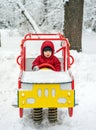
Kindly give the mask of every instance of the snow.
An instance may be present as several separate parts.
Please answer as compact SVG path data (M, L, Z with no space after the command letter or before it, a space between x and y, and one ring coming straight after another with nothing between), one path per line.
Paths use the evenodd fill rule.
M85 52L92 53L96 53L96 44L95 46L96 42L96 33L93 32L91 35L91 30L88 30L88 31L84 33L82 38L83 42L83 46L82 44L83 50Z
M45 130L45 129L49 130L53 129L58 130L58 129L62 130L66 129L67 130L96 130L96 123L95 119L96 115L96 51L96 47L95 43L96 39L96 34L92 32L88 31L84 31L83 34L83 52L78 52L71 50L71 55L73 55L75 59L75 63L72 66L71 70L75 80L76 99L76 103L78 103L78 104L74 109L74 113L72 118L71 119L68 115L67 109L58 109L58 122L54 124L51 124L48 122L46 114L47 114L47 109L44 109L44 119L41 125L34 124L33 120L31 118L31 110L27 108L24 112L24 116L21 120L19 117L18 108L12 107L12 103L16 97L17 91L17 84L19 72L19 67L16 62L16 58L19 54L20 37L12 35L11 34L11 38L13 37L13 41L12 39L10 39L9 35L6 35L6 39L3 39L2 46L1 48L0 46L0 129L6 130L36 130L38 129ZM4 32L1 33L4 34Z
M18 30L12 31L14 30L0 30L1 34L1 43L2 47L0 47L0 129L3 130L39 130L37 129L43 130L47 129L48 130L54 129L56 130L60 129L61 130L96 130L96 123L95 119L96 115L96 63L96 34L91 31L92 30L96 32L96 0L85 0L84 3L83 33L82 40L83 44L82 45L83 51L79 53L75 51L71 50L71 54L75 57L75 62L72 66L71 71L74 76L75 80L76 102L78 104L74 109L74 114L71 119L68 115L67 109L58 109L58 122L54 124L50 124L47 119L47 111L48 110L44 109L44 119L40 126L34 123L31 117L31 110L27 109L24 112L24 117L20 120L19 115L18 108L13 107L12 104L16 98L17 94L18 79L19 73L19 67L16 62L16 58L20 53L20 45L22 37L18 35ZM25 7L29 11L31 16L33 17L37 24L43 32L62 32L64 17L64 9L63 3L70 0L55 0L55 2L52 0L47 0L47 13L45 12L46 8L44 4L44 0L39 0L33 1L27 0ZM20 29L19 33L26 34L26 32L33 31L29 24L25 20L25 18L21 15L20 11L17 6L15 0L0 0L0 13L1 19L0 24L0 28L11 28L11 29L15 28ZM57 7L58 4L58 9Z
M21 82L26 83L65 83L63 82L67 83L72 82L72 78L70 77L69 72L65 71L67 72L55 72L51 70L41 70L34 72L31 71L23 72L22 76L23 75L21 79ZM59 76L59 80L58 78Z

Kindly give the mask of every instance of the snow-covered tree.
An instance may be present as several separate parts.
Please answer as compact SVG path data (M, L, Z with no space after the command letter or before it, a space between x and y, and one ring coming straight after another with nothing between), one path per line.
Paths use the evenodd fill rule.
M63 31L64 17L64 2L65 0L29 0L19 0L23 3L25 3L24 5L26 9L27 9L29 13L34 19L36 23L39 27L41 31L45 33L46 32L52 32L53 30L56 32L61 32ZM22 15L20 10L17 5L18 0L0 0L0 29L8 28L10 29L14 29L16 28L22 33L32 32L32 28L24 16ZM90 29L96 32L96 5L95 7L96 0L84 0L84 9L83 28L86 29Z

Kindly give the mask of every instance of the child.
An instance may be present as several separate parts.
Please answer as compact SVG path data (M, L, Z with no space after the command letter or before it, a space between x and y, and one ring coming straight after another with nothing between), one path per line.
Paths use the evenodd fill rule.
M39 70L38 64L39 65L45 63L51 64L55 69L57 71L61 71L61 64L57 57L55 56L54 55L54 46L52 42L50 41L45 41L42 43L41 50L41 55L40 55L33 61L32 66L32 70L34 71Z

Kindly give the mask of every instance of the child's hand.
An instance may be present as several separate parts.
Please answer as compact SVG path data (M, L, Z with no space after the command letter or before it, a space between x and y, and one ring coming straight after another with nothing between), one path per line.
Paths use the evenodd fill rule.
M38 71L39 69L39 67L38 66L34 66L33 69L33 71Z

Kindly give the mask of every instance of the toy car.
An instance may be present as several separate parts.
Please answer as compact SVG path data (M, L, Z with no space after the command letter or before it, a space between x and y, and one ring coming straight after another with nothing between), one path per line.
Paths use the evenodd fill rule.
M74 62L74 58L70 55L70 45L68 39L66 38L61 34L34 34L28 33L30 34L25 35L24 39L22 39L21 46L21 52L19 56L17 58L17 63L19 64L20 68L20 74L18 80L18 104L20 117L23 117L23 109L28 108L32 108L33 110L33 120L36 121L42 121L43 116L42 115L42 109L44 108L48 108L48 118L50 122L53 122L57 120L57 109L60 108L68 108L68 111L70 118L73 114L73 109L75 105L75 97L74 82L74 78L70 70L71 66ZM63 69L59 72L56 72L54 67L51 65L46 63L39 66L40 70L36 72L32 71L32 62L34 59L39 53L40 48L41 44L46 40L49 40L53 42L55 47L55 54L59 59L61 63L61 68Z

